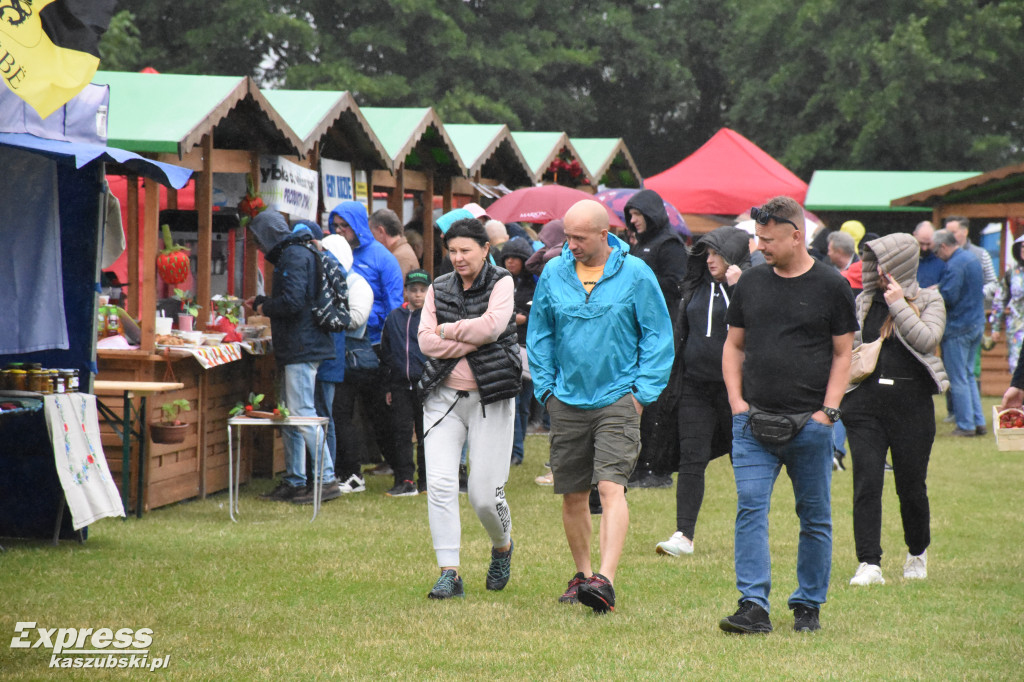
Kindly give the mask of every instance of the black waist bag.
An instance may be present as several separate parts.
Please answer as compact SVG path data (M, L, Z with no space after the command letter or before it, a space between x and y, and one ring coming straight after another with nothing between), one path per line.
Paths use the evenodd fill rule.
M780 414L768 413L750 405L748 421L752 435L762 444L770 446L781 446L792 440L812 416L813 412L794 414Z

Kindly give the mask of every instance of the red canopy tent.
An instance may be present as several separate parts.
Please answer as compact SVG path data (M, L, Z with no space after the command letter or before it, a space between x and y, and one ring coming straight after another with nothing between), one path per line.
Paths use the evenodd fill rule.
M788 195L803 205L808 187L806 183L745 137L730 129L723 128L695 152L672 167L644 181L644 186L655 191L684 214L705 214L738 215L774 196Z

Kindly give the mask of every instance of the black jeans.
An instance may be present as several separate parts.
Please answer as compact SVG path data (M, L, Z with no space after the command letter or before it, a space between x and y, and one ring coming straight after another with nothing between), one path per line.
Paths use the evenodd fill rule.
M681 388L678 405L678 427L680 451L676 497L677 505L677 529L692 541L705 490L705 471L711 460L721 455L731 442L732 416L725 384L718 382L699 382L685 381ZM718 445L717 452L713 445Z
M406 480L413 481L417 465L419 473L419 482L425 490L426 482L425 456L423 432L423 412L422 403L415 388L391 388L392 399L389 412L392 443L394 478L396 484ZM417 454L415 464L413 459L412 438L414 431L416 436Z
M842 403L843 418L850 447L854 487L853 522L857 557L860 562L879 565L882 554L880 540L886 452L891 451L894 480L899 501L905 541L910 554L919 555L930 545L930 511L926 485L927 469L936 428L931 386L922 381L893 379L894 385L879 384L874 378L846 395Z
M346 371L344 382L336 384L333 414L335 423L337 451L335 465L336 476L344 483L352 474L360 474L362 461L367 452L365 434L353 420L356 402L361 401L364 416L372 428L376 442L386 462L394 469L392 439L388 434L389 426L388 410L385 400L385 391L379 376L380 370L362 371Z

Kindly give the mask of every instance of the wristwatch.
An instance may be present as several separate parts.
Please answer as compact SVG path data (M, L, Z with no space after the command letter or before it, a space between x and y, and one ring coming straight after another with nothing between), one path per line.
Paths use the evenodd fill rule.
M833 423L834 423L840 420L842 416L841 409L824 406L820 409L829 419Z

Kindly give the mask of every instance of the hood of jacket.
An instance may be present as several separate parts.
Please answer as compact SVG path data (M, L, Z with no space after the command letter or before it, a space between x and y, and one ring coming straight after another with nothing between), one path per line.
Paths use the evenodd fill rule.
M368 225L368 217L365 206L361 203L356 201L343 201L332 210L327 223L333 226L334 216L339 216L352 228L359 242L358 246L353 247L353 251L357 252L366 248L375 241Z
M533 253L532 245L526 239L517 237L509 240L503 244L500 255L502 263L509 258L520 258L525 263Z
M863 267L862 276L864 293L869 295L880 288L880 279L877 271L879 266L899 283L908 299L917 296L919 286L916 279L920 249L915 237L906 233L895 233L867 242L863 247Z
M646 227L644 233L637 235L638 241L647 241L669 228L669 221L668 214L661 196L652 190L644 189L639 191L628 200L623 209L624 221L628 230L635 233L636 229L630 220L630 209L636 209L645 217Z
M266 209L255 216L249 223L248 228L255 238L259 248L264 254L268 254L277 246L287 239L292 238L292 229L281 213L273 209Z
M323 247L336 258L343 267L346 273L351 272L353 263L353 253L351 247L342 235L333 234L323 238L322 243Z
M710 281L711 277L706 260L708 248L713 249L722 256L728 265L735 264L745 271L751 267L749 244L749 235L745 230L732 226L722 226L703 236L693 247L688 256L686 272L681 288L684 294L703 281Z
M564 224L562 220L558 219L549 222L544 225L538 234L538 238L543 242L546 248L561 247L565 240Z

